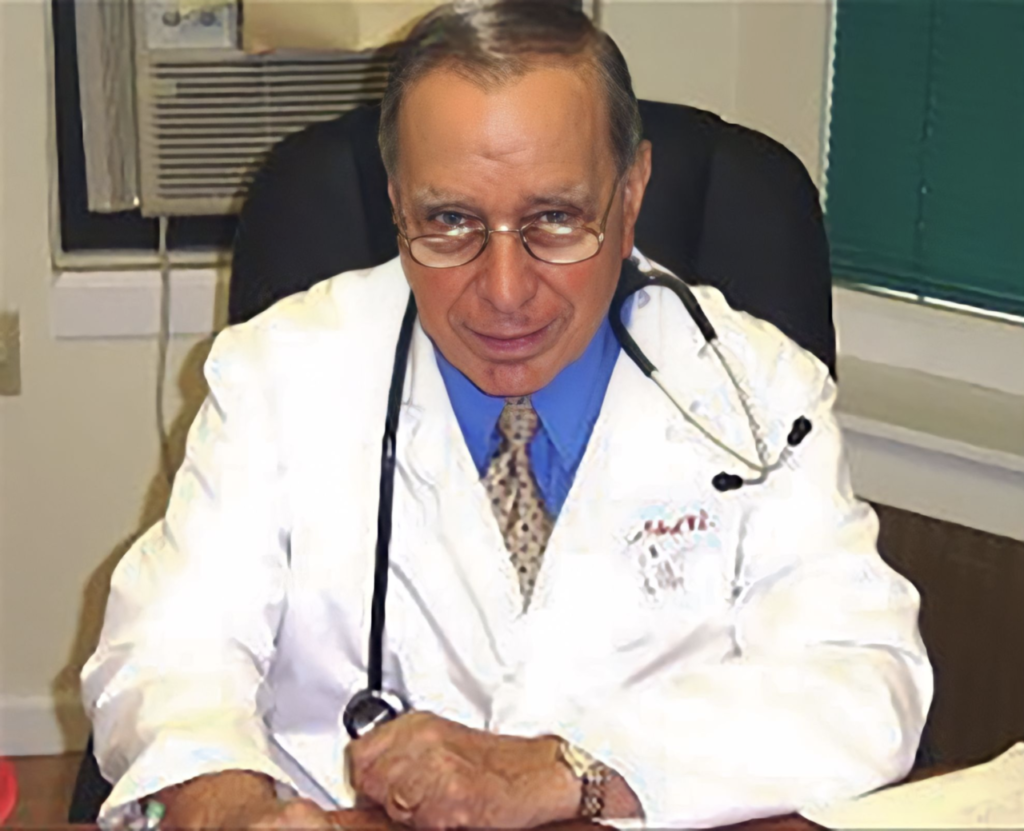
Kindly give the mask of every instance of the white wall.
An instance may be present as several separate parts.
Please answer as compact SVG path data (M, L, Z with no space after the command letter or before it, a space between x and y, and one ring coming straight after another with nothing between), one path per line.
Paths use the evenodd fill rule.
M47 86L44 0L0 0L0 116L2 213L0 217L0 303L21 313L23 394L17 398L0 398L0 752L49 752L80 741L85 726L74 704L59 710L61 731L54 717L53 697L75 700L77 670L96 640L109 572L133 535L158 516L166 493L158 478L158 451L154 425L155 343L147 340L56 341L51 335L49 290L53 279L47 240ZM696 104L765 131L792 147L816 177L819 169L819 130L828 16L822 3L640 2L613 0L605 8L605 23L627 54L640 96ZM198 372L205 345L195 338L174 342L168 413L182 412L179 383L186 388L183 423L187 423L203 392Z

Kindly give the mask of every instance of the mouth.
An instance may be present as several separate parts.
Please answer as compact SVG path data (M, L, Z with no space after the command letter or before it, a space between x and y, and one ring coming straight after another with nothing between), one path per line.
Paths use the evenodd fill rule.
M523 359L538 351L553 327L550 323L532 332L512 335L491 335L469 330L473 337L485 352L493 356L507 359Z

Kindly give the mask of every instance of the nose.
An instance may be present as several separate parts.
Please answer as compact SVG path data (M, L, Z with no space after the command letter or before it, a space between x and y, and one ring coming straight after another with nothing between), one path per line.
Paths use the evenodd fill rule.
M503 226L492 232L483 255L482 271L478 280L478 289L480 296L492 305L497 311L507 314L517 312L533 298L537 291L539 281L536 275L532 259L523 246L517 230L511 230Z

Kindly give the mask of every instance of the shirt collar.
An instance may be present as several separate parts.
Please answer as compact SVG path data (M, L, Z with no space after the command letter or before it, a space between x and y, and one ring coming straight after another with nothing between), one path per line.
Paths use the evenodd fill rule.
M580 358L566 366L547 386L533 394L531 399L543 429L564 462L569 463L580 458L590 431L582 423L589 413L598 411L620 347L606 316ZM475 386L464 374L448 361L435 345L438 366L448 390L455 414L478 468L486 463L486 459L476 457L489 451L505 398L488 395ZM630 309L626 308L622 317L628 322Z
M486 457L491 448L491 442L500 414L504 407L505 398L488 395L475 386L465 375L447 360L435 344L434 349L439 370L446 386L453 409L468 447L478 468L483 467L487 461Z
M532 395L531 400L545 431L563 460L579 460L590 433L589 425L582 424L588 413L595 413L599 410L618 351L619 346L606 316L581 357L564 367L548 385Z

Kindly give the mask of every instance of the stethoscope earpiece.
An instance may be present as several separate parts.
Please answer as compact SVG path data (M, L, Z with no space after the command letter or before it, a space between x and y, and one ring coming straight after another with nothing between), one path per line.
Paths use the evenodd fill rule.
M739 475L722 472L715 476L712 480L713 487L720 492L726 492L740 489L744 483L742 479Z
M800 416L795 420L787 437L787 446L774 464L763 467L760 476L751 480L745 480L738 475L721 472L712 479L712 486L720 492L736 491L745 485L754 484L759 484L765 481L769 472L776 470L783 465L794 448L800 444L812 430L812 423L806 416Z
M805 439L812 429L812 422L805 416L800 416L794 422L790 432L787 438L787 442L790 447L796 447Z

